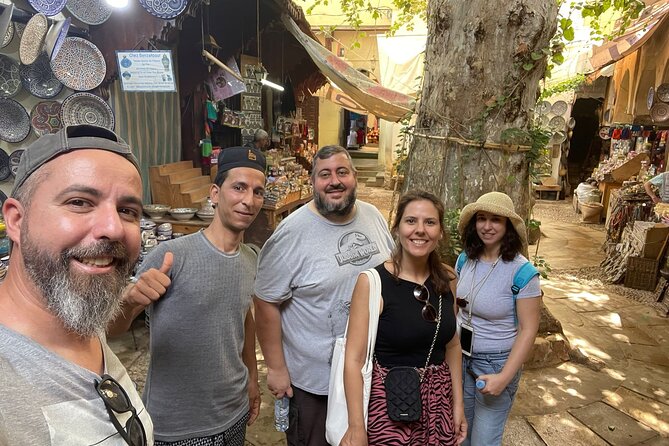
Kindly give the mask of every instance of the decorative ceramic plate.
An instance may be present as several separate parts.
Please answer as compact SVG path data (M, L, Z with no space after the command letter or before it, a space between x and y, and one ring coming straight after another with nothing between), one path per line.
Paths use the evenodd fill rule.
M536 113L540 115L544 115L548 113L551 109L552 104L550 102L546 101L541 101L543 102L538 103L536 107Z
M0 47L4 48L6 46L10 43L13 37L14 33L14 28L13 23L11 20L14 8L13 2L8 5L5 4L2 14L0 14L0 37L3 37L0 41Z
M188 0L139 0L142 7L152 15L164 19L172 19L176 17L184 11L188 3Z
M98 25L103 23L112 15L112 8L103 0L67 0L66 9L76 18L82 22L91 25Z
M17 149L11 153L9 157L9 161L11 173L14 177L16 174L16 172L22 156L25 150L21 149Z
M13 59L8 56L0 54L0 97L11 97L17 94L21 88L21 80L19 72L19 64Z
M536 121L539 127L546 128L549 126L549 120L548 116L544 115L541 115L536 118Z
M669 83L664 83L659 86L658 87L655 93L655 97L660 100L660 101L669 103Z
M650 111L650 115L653 122L660 123L669 120L669 104L662 102L658 102L653 105Z
M25 30L26 26L27 25L19 22L15 22L17 23L14 23L16 37L17 36L19 39L23 37L22 36Z
M30 4L36 11L44 14L47 16L53 16L59 13L63 8L65 6L66 0L27 0Z
M576 122L575 118L571 117L570 117L567 123L567 126L570 130L574 128L576 124Z
M555 131L564 130L566 123L565 119L561 116L555 116L549 120L549 127Z
M11 176L11 172L9 156L4 149L0 149L0 181L5 181Z
M110 130L114 130L114 116L112 111L108 104L98 96L88 93L75 93L66 98L62 103L61 114L62 126L87 124L106 128Z
M3 48L9 45L13 39L13 38L15 34L15 26L13 22L10 22L9 24L6 32L1 43L0 44L0 48Z
M53 23L46 35L44 45L45 50L50 59L51 60L55 59L68 33L72 18L68 17L62 21L57 21Z
M560 144L566 140L567 136L565 132L561 131L558 131L553 134L551 141L554 144Z
M559 100L554 103L551 108L551 112L556 115L562 115L568 110L568 106L566 102L561 100Z
M51 67L55 75L64 85L73 90L82 91L92 90L100 85L104 79L106 72L106 64L103 55L94 44L82 38L74 37L66 37L58 54L55 59L51 61Z
M33 95L39 98L48 99L55 97L60 93L63 87L62 83L55 77L51 69L49 58L45 53L41 53L36 62L31 65L21 65L20 70L20 76L23 87Z
M34 63L41 51L48 28L48 22L46 16L42 13L40 13L35 15L29 20L21 37L19 52L19 59L25 66Z
M13 39L15 32L15 27L13 22L10 22L8 26L7 30L3 38L2 42L0 42L0 48L3 48L9 45Z
M647 107L650 111L651 108L654 103L655 91L653 86L651 86L648 91L647 96L647 104L646 102Z
M30 130L30 119L26 110L20 103L10 98L0 98L0 139L12 143L19 142L26 138Z
M56 132L63 127L60 115L61 109L61 104L56 101L43 101L36 104L31 111L30 115L32 127L34 132L38 137L47 134Z

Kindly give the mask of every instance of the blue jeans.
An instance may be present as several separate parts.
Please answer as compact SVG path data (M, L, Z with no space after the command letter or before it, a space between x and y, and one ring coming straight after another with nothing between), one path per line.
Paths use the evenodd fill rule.
M474 376L500 373L508 358L509 351L497 353L476 353L469 357L463 355L463 364L464 410L468 425L467 438L463 444L465 446L501 446L505 424L517 391L521 374L520 369L503 392L499 396L485 395L476 389Z

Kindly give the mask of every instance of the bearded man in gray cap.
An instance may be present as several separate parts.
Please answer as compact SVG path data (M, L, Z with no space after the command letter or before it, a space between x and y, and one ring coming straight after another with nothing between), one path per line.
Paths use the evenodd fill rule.
M71 126L40 138L26 149L19 164L11 197L4 202L2 209L12 246L9 271L0 288L0 445L103 444L144 446L154 443L151 421L125 369L104 341L104 331L109 321L119 311L121 294L138 256L140 247L140 219L142 212L142 185L137 161L127 144L107 129L89 126Z
M255 347L255 328L251 307L256 265L256 254L242 242L244 232L252 223L261 209L264 199L266 159L258 149L245 147L235 147L222 150L218 160L218 172L210 191L210 197L217 209L212 223L203 231L160 244L146 258L140 267L137 284L129 286L124 298L124 316L111 331L124 331L138 314L145 309L150 318L150 346L151 358L143 399L154 421L156 445L168 444L182 446L209 444L243 446L247 423L251 424L258 415L260 403Z

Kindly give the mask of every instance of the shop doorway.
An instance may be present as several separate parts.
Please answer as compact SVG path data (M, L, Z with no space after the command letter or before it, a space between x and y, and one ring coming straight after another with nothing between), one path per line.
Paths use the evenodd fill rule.
M598 165L602 152L602 139L598 136L599 122L599 114L601 107L601 100L592 98L584 98L582 99L577 99L572 109L572 116L576 122L570 142L570 147L568 157L568 181L572 190L591 175L593 169Z
M343 146L350 150L355 150L363 148L367 142L367 115L360 114L344 109L344 142Z

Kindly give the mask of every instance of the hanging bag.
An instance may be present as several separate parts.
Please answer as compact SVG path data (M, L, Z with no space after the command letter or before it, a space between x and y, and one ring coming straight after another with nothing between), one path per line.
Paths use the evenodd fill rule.
M344 388L344 370L346 335L348 328L348 323L344 336L336 339L332 360L329 385L326 425L326 440L333 445L339 445L348 427L348 413ZM363 408L365 427L367 427L368 409L371 387L373 363L373 355L375 346L378 324L381 293L381 284L378 272L374 269L370 269L363 272L368 277L369 285L369 320L367 342L367 351L365 363L361 370L363 381Z

